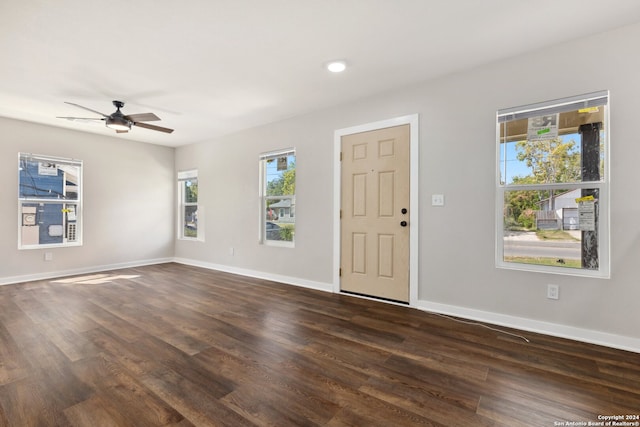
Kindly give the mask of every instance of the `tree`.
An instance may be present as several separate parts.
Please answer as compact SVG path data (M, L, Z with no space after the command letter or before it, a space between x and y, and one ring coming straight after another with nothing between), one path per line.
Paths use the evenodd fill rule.
M537 207L540 200L538 193L526 190L505 191L505 210L504 217L507 223L524 225L519 219L524 212L528 210L535 210ZM513 177L513 184L531 184L532 178L530 177Z
M283 173L282 177L283 183L282 190L284 195L295 195L295 183L296 167L295 163L290 163L288 170Z
M505 225L509 228L515 225L521 227L530 228L530 222L528 219L533 211L537 210L540 202L543 196L540 191L523 190L505 191L505 209L504 216L506 223ZM534 178L530 176L523 177L517 176L513 178L513 185L534 184Z
M518 161L525 161L527 166L532 170L532 175L537 183L575 182L580 180L581 173L580 164L580 151L576 148L576 144L574 140L564 142L560 137L548 140L532 141L520 141L516 143L517 157Z
M288 166L287 170L283 172L279 178L269 181L267 185L266 192L267 196L294 195L295 193L295 174L296 166L294 162L291 162Z
M190 181L186 181L184 185L185 185L185 197L184 195L185 199L184 201L188 203L193 203L197 202L198 198L198 185L197 180L192 180Z
M517 160L525 162L532 172L529 176L534 184L545 184L565 182L574 182L579 181L581 176L580 155L580 150L576 147L576 143L573 139L566 142L560 136L552 139L533 141L525 140L516 142ZM551 202L550 209L554 211L554 190L552 189L547 192Z

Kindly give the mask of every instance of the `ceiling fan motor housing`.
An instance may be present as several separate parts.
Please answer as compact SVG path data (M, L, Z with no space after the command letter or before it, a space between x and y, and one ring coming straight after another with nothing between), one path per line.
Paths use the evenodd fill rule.
M107 127L121 131L126 131L131 129L132 122L126 118L119 108L125 107L123 102L114 100L113 104L117 109L117 111L113 113L108 117L106 118L105 123Z

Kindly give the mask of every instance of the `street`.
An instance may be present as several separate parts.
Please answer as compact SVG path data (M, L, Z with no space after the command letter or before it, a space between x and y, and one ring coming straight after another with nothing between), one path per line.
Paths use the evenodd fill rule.
M543 258L570 259L581 260L581 244L580 240L581 234L579 230L570 230L566 232L576 240L543 240L539 239L535 232L509 232L504 238L504 257L522 257Z
M509 240L505 239L504 244L504 257L539 257L565 259L581 259L581 242L561 242L555 241Z

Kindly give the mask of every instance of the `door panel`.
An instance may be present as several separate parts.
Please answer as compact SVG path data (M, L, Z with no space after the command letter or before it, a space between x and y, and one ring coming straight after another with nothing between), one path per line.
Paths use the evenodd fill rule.
M352 269L353 273L366 274L366 258L367 260L366 251L366 239L367 237L365 233L353 233L352 236L353 245L352 248Z
M378 271L379 277L393 278L394 237L393 235L378 235L378 248L379 256Z
M393 216L395 188L394 184L395 172L379 172L378 199L378 212L380 217L389 217Z
M352 178L353 186L352 184L353 210L353 216L366 216L366 202L367 198L366 194L367 188L367 174L354 174Z
M409 124L343 136L341 141L342 147L341 181L342 185L341 207L342 211L341 228L341 290L404 302L409 300L409 212L402 214L402 208L409 209L410 174L409 169ZM405 221L406 227L400 224Z

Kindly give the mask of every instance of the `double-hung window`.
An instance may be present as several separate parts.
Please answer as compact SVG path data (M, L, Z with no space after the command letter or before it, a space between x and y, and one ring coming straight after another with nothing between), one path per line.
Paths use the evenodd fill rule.
M18 249L34 249L46 247L75 246L82 245L82 161L23 153L18 154L18 229Z
M497 137L496 262L497 267L597 277L609 277L609 149L608 114L609 96L607 90L548 102L501 110L497 114Z
M295 235L295 211L296 199L295 195L296 159L295 149L286 149L262 154L259 160L261 181L260 186L260 242L267 244L293 247Z
M178 238L183 239L197 239L202 240L202 231L198 227L198 171L196 170L178 172L179 213Z

